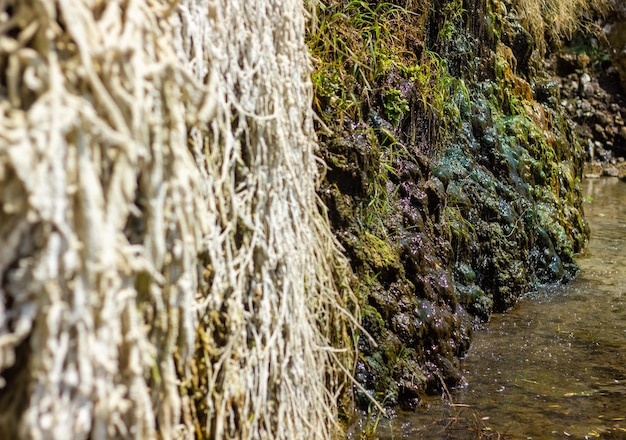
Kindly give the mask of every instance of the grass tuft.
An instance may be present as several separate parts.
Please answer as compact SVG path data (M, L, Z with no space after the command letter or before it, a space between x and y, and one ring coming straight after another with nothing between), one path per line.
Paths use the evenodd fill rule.
M593 33L597 32L596 25L591 17L597 14L601 15L608 12L611 4L609 0L514 0L514 8L522 25L534 38L536 46L541 52L545 52L547 45L552 44L558 45L564 39L571 39L577 30L583 29Z

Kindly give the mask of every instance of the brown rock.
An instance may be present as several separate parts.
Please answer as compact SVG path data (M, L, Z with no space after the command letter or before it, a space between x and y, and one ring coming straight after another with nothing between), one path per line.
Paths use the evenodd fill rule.
M626 15L623 13L619 13L612 16L609 24L604 28L609 42L613 49L612 52L612 61L618 72L624 89L626 90Z

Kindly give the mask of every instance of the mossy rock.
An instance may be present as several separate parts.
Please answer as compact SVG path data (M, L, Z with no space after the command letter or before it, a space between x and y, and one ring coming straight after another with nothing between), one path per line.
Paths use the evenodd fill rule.
M365 232L360 235L357 250L363 261L367 263L375 273L387 276L401 272L402 268L398 253L392 249L390 244L378 237L368 232Z

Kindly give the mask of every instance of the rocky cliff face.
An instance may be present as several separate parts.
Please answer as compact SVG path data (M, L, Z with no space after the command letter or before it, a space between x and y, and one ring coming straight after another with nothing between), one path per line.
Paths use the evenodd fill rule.
M575 125L576 134L584 147L589 167L587 174L591 177L603 174L614 176L624 175L626 168L626 127L624 119L626 115L626 102L620 82L619 71L604 53L592 54L593 58L583 51L576 53L571 50L553 57L551 66L557 74L555 83L559 86L561 104Z
M612 12L596 19L602 32L591 34L578 33L557 52L550 56L544 69L554 75L554 84L559 90L559 100L569 119L573 122L576 135L584 147L587 164L586 175L590 177L597 177L601 175L622 176L626 175L626 96L624 92L626 73L626 5L615 3Z
M613 13L604 20L605 25L604 30L611 47L610 51L612 60L621 78L623 88L626 90L626 4L618 0L613 0Z
M318 32L310 36L311 52L320 59L315 77L317 110L325 126L320 125L321 153L329 167L320 192L339 241L344 246L358 279L354 287L361 293L363 325L371 337L361 336L356 376L370 394L388 404L414 405L422 392L460 383L458 360L468 348L472 328L495 311L505 310L536 284L570 279L577 270L572 256L582 248L588 234L582 215L579 183L584 152L560 106L558 86L542 74L534 39L519 23L510 6L496 0L436 0L428 3L401 1L391 3L326 1L318 17Z

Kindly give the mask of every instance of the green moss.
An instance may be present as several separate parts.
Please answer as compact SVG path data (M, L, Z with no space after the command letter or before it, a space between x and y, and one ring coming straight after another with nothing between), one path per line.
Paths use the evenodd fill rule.
M366 303L361 310L362 322L366 325L370 332L371 336L375 337L379 337L381 336L385 327L385 323L381 315L377 309Z
M384 92L384 107L386 115L393 125L397 125L403 116L409 112L409 104L407 100L402 97L402 92L395 88L391 88Z
M400 262L398 254L392 250L390 246L387 242L368 232L365 232L359 236L359 249L363 256L363 260L368 262L369 264L375 272L399 272L402 266Z

